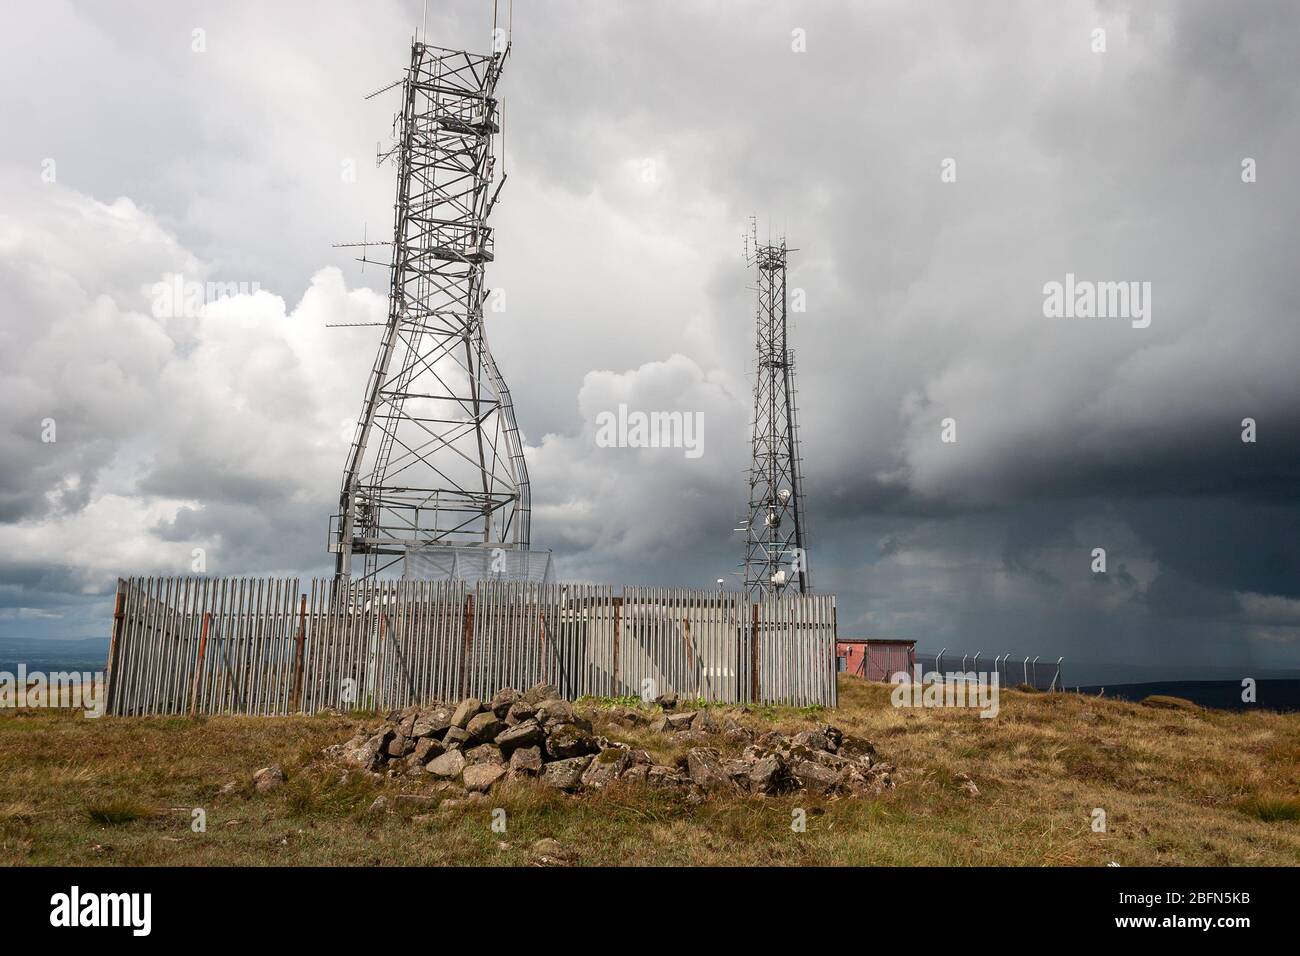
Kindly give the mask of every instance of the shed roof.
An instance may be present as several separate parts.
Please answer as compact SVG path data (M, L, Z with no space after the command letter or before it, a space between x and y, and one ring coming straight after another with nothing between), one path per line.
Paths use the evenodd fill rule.
M907 645L916 645L916 639L881 638L850 637L839 636L836 643L869 644L894 645L902 644Z

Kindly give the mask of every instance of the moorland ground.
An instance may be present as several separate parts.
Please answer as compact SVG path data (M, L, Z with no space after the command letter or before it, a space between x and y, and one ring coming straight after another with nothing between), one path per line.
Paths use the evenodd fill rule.
M897 767L896 786L878 797L725 796L693 801L686 793L634 785L569 796L527 780L499 785L484 803L377 813L370 809L378 796L420 791L425 781L351 774L321 751L376 721L375 715L93 719L58 711L12 711L0 717L0 865L524 865L534 860L530 849L541 837L557 839L578 865L1300 865L1300 714L1212 711L1170 700L1162 708L1078 695L1003 690L998 717L982 720L974 710L894 708L888 687L841 675L839 709L719 708L755 729L801 730L826 722L872 740L883 759ZM647 749L661 762L670 762L688 746L646 727L630 729L606 718L615 702L583 701L599 732ZM288 781L271 793L257 794L249 783L255 770L273 763L283 767ZM195 807L206 813L206 832L192 830ZM791 828L795 809L805 810L806 831ZM505 810L505 833L491 826L497 808ZM1106 813L1104 833L1093 829L1098 808Z

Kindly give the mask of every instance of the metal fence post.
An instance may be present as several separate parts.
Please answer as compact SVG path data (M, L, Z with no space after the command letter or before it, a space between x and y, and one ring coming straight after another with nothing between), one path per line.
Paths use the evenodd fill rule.
M466 684L474 623L474 594L466 594L463 617L462 650L460 682L460 698L467 697ZM544 648L545 641L544 629L542 640ZM546 659L543 651L543 661Z
M197 710L197 697L203 671L204 661L211 616L211 612L205 612L202 621L201 633L191 690L190 717L196 716Z
M307 600L306 594L302 594L301 599L298 629L296 639L294 672L293 676L292 709L295 713L300 712L304 669L305 635Z
M613 688L615 695L622 696L621 657L623 606L623 596L611 597L614 617L612 658L613 670ZM638 697L640 693L638 688Z
M119 577L115 602L115 609L107 660L106 659L104 686L101 690L105 698L105 713L113 713L114 702L113 697L113 677L120 648L120 638L124 624L126 600L125 593L125 581Z

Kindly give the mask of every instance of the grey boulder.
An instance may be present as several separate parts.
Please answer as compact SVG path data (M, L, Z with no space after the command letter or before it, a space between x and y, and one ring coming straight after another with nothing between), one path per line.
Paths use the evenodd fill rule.
M480 743L493 741L505 728L504 723L491 711L485 711L470 719L465 729L473 742Z
M476 698L466 698L460 702L453 713L451 720L451 726L459 728L466 728L472 718L483 710L482 702Z
M546 749L549 756L557 761L591 754L597 749L595 741L591 734L575 724L561 724L552 729L546 742Z
M425 768L427 772L441 779L453 779L460 775L466 764L465 755L458 750L452 750L430 761Z
M580 785L582 776L593 758L588 755L552 761L544 765L540 779L544 784L562 790L569 791L577 789Z
M506 773L506 767L501 762L483 762L464 767L462 778L465 788L472 792L485 792Z
M529 719L506 729L500 732L495 739L496 745L500 747L504 753L508 754L521 747L531 747L543 744L545 740L545 735L542 728L535 719Z

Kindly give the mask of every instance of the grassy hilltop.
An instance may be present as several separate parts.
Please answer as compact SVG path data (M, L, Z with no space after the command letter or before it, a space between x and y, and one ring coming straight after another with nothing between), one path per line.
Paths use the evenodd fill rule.
M539 838L558 840L561 859L579 864L736 865L1186 865L1300 865L1300 714L1217 712L1166 700L1161 708L1074 695L1003 691L999 717L985 721L972 711L896 709L890 703L890 688L842 675L838 710L725 709L751 728L796 731L827 722L873 741L883 759L897 767L895 788L878 797L726 796L699 801L682 792L627 785L571 797L530 782L504 784L483 803L435 808L392 800L399 793L420 794L424 781L370 778L321 755L323 748L346 740L372 717L86 719L52 710L0 715L0 865L529 864ZM642 747L669 763L684 746L647 728L629 729L605 719L602 701L583 701L597 731ZM253 772L272 763L285 768L287 783L258 795L250 784ZM791 831L793 809L806 810L806 832ZM206 833L190 829L195 807L206 811ZM1093 808L1106 811L1106 833L1092 831ZM492 830L493 808L505 809L505 833ZM382 794L398 807L390 813L369 809Z

